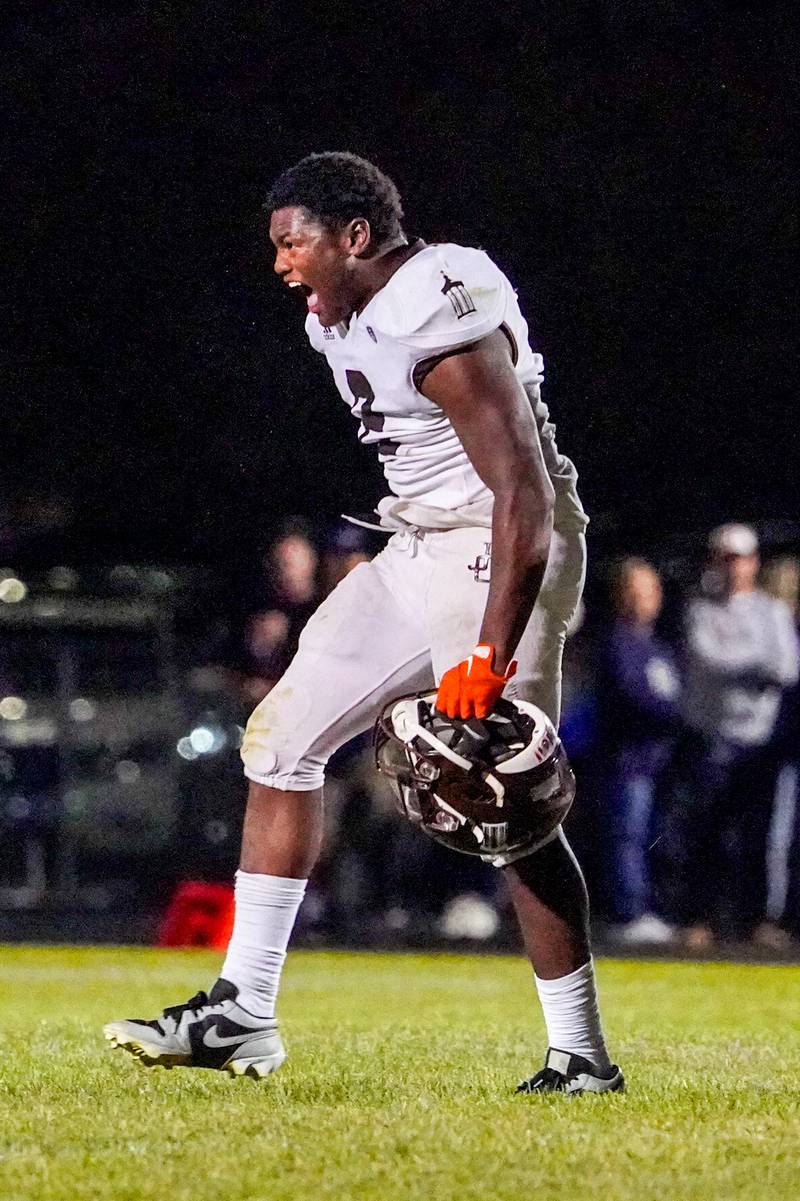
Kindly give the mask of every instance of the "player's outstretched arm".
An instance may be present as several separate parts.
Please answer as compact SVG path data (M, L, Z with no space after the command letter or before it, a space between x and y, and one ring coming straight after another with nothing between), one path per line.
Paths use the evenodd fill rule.
M528 399L513 369L509 343L500 329L483 340L440 361L424 379L420 390L447 414L478 474L494 495L491 581L479 642L495 647L495 664L488 663L487 701L474 702L467 682L447 690L452 698L446 709L450 716L486 716L493 705L490 675L497 676L494 701L500 695L504 678L538 595L546 567L553 524L554 491L545 466L534 416Z

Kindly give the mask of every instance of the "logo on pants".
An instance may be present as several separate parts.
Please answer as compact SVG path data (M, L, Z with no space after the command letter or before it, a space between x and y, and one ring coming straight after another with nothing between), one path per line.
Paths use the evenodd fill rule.
M484 543L484 552L477 555L474 563L468 565L468 569L473 572L474 579L479 582L490 582L491 570L491 541Z

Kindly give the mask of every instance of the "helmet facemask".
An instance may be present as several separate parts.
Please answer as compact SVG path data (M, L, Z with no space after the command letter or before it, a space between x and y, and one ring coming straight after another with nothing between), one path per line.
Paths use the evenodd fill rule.
M386 705L375 727L375 750L378 769L389 778L402 813L434 839L463 853L476 855L500 866L533 852L554 836L574 797L574 778L554 728L542 711L525 702L501 700L489 719L464 721L446 718L434 708L435 692L400 698Z

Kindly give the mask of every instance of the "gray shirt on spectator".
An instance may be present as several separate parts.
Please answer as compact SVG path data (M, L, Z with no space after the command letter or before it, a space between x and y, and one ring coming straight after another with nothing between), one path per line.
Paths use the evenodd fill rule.
M735 744L752 747L765 745L774 733L783 691L798 680L798 639L791 611L782 601L756 590L723 597L698 599L690 603L687 610L686 632L687 636L684 705L687 724L709 736L720 736Z

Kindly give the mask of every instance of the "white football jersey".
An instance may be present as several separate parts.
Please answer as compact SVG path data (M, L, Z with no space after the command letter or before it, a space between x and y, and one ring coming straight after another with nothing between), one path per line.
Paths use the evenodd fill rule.
M451 244L428 245L403 263L358 315L333 328L322 326L316 314L309 314L305 326L312 345L326 356L341 394L360 423L359 438L366 444L375 445L389 486L400 502L398 511L434 511L433 526L463 525L466 514L479 515L470 523L490 525L492 495L477 474L445 412L420 392L419 385L437 357L479 340L502 327L511 345L517 374L531 402L539 430L545 464L556 491L556 524L587 521L576 491L577 474L572 462L557 451L554 427L539 393L543 375L543 358L529 348L528 329L509 280L483 251Z

